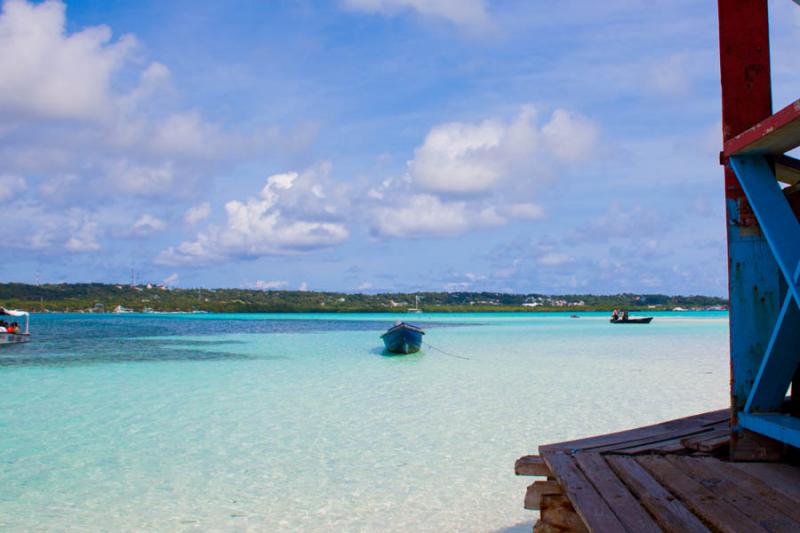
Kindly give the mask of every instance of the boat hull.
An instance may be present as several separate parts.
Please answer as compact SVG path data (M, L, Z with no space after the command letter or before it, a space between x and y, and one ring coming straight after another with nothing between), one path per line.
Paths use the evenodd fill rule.
M653 317L645 317L641 318L630 318L626 320L616 319L612 319L609 321L613 324L649 324L653 319Z
M0 334L0 346L7 345L25 343L29 341L29 335L21 334L17 334L4 332Z
M401 324L392 328L381 336L385 346L386 351L397 354L408 354L418 352L421 348L424 332L419 328L405 324Z

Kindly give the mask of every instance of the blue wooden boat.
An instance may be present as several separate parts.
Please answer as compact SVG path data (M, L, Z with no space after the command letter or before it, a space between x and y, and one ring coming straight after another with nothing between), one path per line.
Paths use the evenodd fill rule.
M398 322L381 336L387 351L392 353L407 354L419 351L422 343L422 337L425 333L420 327L403 322Z

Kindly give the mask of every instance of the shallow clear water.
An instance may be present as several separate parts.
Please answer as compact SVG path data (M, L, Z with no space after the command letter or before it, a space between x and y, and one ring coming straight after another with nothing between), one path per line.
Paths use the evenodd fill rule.
M583 314L580 320L561 314L344 315L48 315L32 317L33 343L0 350L0 531L529 531L535 515L521 508L528 479L513 476L513 461L541 444L637 426L725 406L727 399L727 315L723 313L664 313L648 326L608 324L605 314ZM419 354L401 357L383 356L378 335L399 317L426 326L429 346Z

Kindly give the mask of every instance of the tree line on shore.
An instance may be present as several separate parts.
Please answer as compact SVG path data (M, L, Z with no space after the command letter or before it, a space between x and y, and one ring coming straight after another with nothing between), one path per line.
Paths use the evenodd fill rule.
M19 308L34 311L81 311L110 312L119 306L137 311L280 312L382 312L403 310L415 306L415 297L419 297L420 305L426 312L497 311L583 311L621 309L635 310L709 309L727 308L727 300L718 297L697 295L683 296L656 294L624 294L606 295L579 294L567 295L519 294L496 292L433 292L364 294L358 293L222 288L171 288L153 285L122 285L91 283L40 284L0 283L0 305L10 308Z

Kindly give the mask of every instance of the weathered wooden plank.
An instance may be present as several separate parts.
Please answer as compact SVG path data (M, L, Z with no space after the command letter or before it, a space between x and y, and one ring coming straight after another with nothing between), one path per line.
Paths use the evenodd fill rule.
M800 505L800 468L781 463L730 463L730 465L751 475L759 479L775 490L780 492L793 499Z
M661 433L657 435L629 441L621 444L598 446L588 446L582 449L585 451L608 451L619 452L627 450L636 450L628 453L639 453L646 451L655 450L676 451L684 448L680 443L681 439L692 436L704 435L714 431L713 427L694 426L691 428L681 428Z
M674 438L679 435L681 431L686 431L685 435L703 431L712 426L729 421L730 415L729 410L719 410L668 421L653 425L576 440L540 446L539 451L543 452L560 450L565 451L574 451L586 449L612 449L618 445L626 444L630 445L646 443L651 437L655 440Z
M530 510L540 510L540 502L543 495L555 495L562 494L562 489L560 485L557 481L551 481L537 481L528 486L526 493L524 504L524 508Z
M660 533L661 531L657 524L611 469L601 454L597 453L579 453L574 456L576 462L586 477L594 486L628 531L640 533Z
M693 512L716 529L728 533L738 533L742 531L755 532L766 532L767 530L742 512L694 479L688 476L662 456L639 456L635 460L647 470L665 487L678 497Z
M579 469L572 456L561 452L543 454L543 458L564 489L565 493L590 531L606 533L627 531L625 528L600 495Z
M551 475L551 472L541 457L537 455L527 455L519 458L515 463L515 474L518 475L547 477Z
M720 429L716 429L706 434L701 434L685 438L680 442L688 449L705 452L712 452L721 448L729 444L730 438L730 430L726 427Z
M668 491L663 487L632 457L613 455L604 456L609 465L648 511L652 514L656 521L664 531L677 533L697 533L710 531L702 522Z
M667 456L667 460L708 489L732 504L770 531L795 532L800 530L800 508L795 501L783 494L772 489L759 479L715 458L705 457Z
M627 446L623 448L618 448L609 450L616 454L635 455L645 453L657 453L661 454L668 453L677 453L686 450L682 442L686 437L682 435L665 440L661 440L653 442L648 442L633 446Z
M541 503L540 520L534 525L534 533L562 533L566 532L577 533L588 533L588 530L580 517L576 512L572 504L567 497L563 495L546 495L542 496Z

